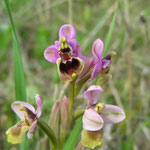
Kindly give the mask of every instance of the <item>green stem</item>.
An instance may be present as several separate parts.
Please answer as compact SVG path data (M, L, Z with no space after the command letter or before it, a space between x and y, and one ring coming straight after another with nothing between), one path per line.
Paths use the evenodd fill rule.
M73 80L71 83L70 81L69 90L69 112L71 115L72 117L72 111L74 103L74 95L75 83Z
M74 95L75 87L75 82L78 76L78 75L74 73L73 76L72 74L73 80L70 82L69 87L69 113L71 116L72 118L72 110L74 105L74 101L75 93Z
M53 131L45 122L39 119L37 121L38 126L45 132L45 135L46 133L49 138L51 142L51 150L57 150L57 140Z

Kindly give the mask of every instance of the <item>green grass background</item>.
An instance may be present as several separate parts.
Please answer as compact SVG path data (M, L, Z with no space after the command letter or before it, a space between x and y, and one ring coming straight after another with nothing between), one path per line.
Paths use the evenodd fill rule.
M44 58L43 55L44 50L56 40L58 39L58 31L61 25L71 22L71 21L76 30L77 39L81 44L82 50L82 54L86 56L91 56L91 49L93 41L97 38L101 38L109 51L116 51L118 55L114 57L111 69L112 79L107 86L104 87L105 92L100 95L99 100L108 103L118 105L124 108L127 116L126 120L124 122L114 125L107 125L104 130L104 137L102 149L117 150L150 150L150 143L150 79L150 7L150 2L146 0L120 0L118 4L118 9L115 23L113 27L112 37L110 37L111 32L108 34L115 10L117 1L113 0L72 0L72 5L69 5L67 0L14 0L10 0L10 4L14 21L21 52L24 68L26 83L27 97L27 101L34 105L34 94L38 93L43 97L44 103L43 112L42 116L43 120L48 121L50 112L53 104L56 100L60 100L59 92L66 86L60 82L57 72L56 65L48 63ZM14 76L12 30L6 9L4 1L0 1L0 144L0 149L5 150L10 150L19 149L19 145L10 145L6 140L5 131L14 124L16 123L17 119L10 107L11 103L16 100L15 95ZM49 149L46 137L41 131L36 128L34 136L32 140L27 140L27 149L40 150ZM82 91L76 101L76 105L84 105ZM88 87L89 83L85 86Z

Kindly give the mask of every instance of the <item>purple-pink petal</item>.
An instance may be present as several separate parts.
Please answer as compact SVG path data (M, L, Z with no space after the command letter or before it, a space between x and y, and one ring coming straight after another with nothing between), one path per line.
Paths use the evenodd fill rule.
M81 56L81 49L80 44L77 40L76 43L76 47L73 49L74 57L78 57Z
M27 134L27 136L30 140L32 138L35 127L37 124L37 120L35 120L32 124Z
M31 105L25 102L19 101L15 101L17 102L12 103L11 107L15 113L19 116L20 119L24 119L24 114L25 112L19 109L22 107L28 108L30 110L34 113L35 113L35 108Z
M52 63L56 63L57 60L60 56L59 55L57 46L53 45L49 46L44 52L44 56L46 60Z
M104 91L103 90L100 86L92 85L84 92L84 96L87 100L88 98L88 106L89 106L95 103L97 99L98 98L100 93Z
M103 59L102 62L103 69L105 69L109 64L110 66L111 62L110 60Z
M67 42L71 47L73 51L76 47L77 41L74 39L70 39L72 40L67 40Z
M37 109L35 113L38 118L41 116L42 110L43 102L40 96L41 95L36 94L35 97L35 98L37 105Z
M95 60L101 61L102 57L102 54L104 46L103 41L99 40L101 39L96 39L93 44L92 49L93 56L97 59Z
M88 80L90 81L94 80L100 73L102 70L102 64L101 63L97 63L94 68L91 74L91 78Z
M75 39L76 33L74 27L71 25L67 24L62 26L61 27L59 31L59 38L64 37L68 40Z
M57 41L54 42L57 48L58 50L61 45L61 42Z
M103 120L99 114L92 109L86 109L83 116L83 121L82 119L83 123L83 129L91 131L95 131L99 130L103 127L104 123Z
M68 40L68 44L71 46L73 51L74 57L78 57L81 56L81 50L80 43L74 39L70 40Z
M126 116L125 117L125 113L122 108L119 107L114 105L105 104L105 108L103 109L101 109L101 113L100 114L104 121L104 124L112 124L120 122L124 120Z

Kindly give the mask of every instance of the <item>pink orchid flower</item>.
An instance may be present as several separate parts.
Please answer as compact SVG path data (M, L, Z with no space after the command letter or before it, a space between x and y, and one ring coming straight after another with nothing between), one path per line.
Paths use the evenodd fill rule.
M66 24L61 27L59 31L59 41L55 41L55 45L52 45L47 48L44 53L44 56L46 60L52 63L56 63L57 65L60 78L63 81L72 81L73 78L72 75L74 73L79 75L82 71L84 67L84 61L80 58L79 58L81 55L81 50L79 42L75 40L76 34L74 27L72 25Z
M101 87L99 86L92 85L84 92L84 96L88 101L88 105L86 109L85 110L82 121L83 121L83 129L82 133L81 144L85 147L93 149L97 147L101 147L102 143L103 132L103 128L104 124L112 124L120 122L124 120L125 118L125 112L120 107L112 105L100 103L96 101L100 93L103 91Z
M7 130L6 133L8 142L12 143L13 144L17 144L21 143L25 133L28 131L27 136L30 140L32 138L33 132L35 127L37 123L37 119L41 116L42 111L41 111L43 103L41 97L37 94L36 93L35 98L38 108L37 106L37 110L31 105L28 103L21 101L17 101L13 103L12 103L11 107L13 110L18 116L21 120L15 125Z
M124 120L125 118L125 113L122 108L119 107L114 105L100 103L96 103L96 100L101 92L103 91L101 87L100 86L96 86L92 85L84 92L84 97L87 98L88 102L88 106L85 111L83 117L83 127L85 130L94 131L100 130L104 125L105 124L112 124L120 122Z
M104 58L102 58L102 56L104 45L102 40L100 39L96 39L93 44L92 48L92 52L95 59L94 60L94 68L91 74L91 76L90 81L94 80L100 73L100 72L108 66L109 66L111 62L110 58L111 60L111 56L109 56L109 55Z

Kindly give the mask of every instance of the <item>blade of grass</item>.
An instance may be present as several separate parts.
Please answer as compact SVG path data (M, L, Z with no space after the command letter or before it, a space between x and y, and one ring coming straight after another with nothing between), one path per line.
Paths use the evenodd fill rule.
M13 32L13 42L14 58L14 70L15 84L15 88L16 100L21 100L26 101L26 90L25 83L24 74L22 62L20 51L18 43L16 38Z
M76 145L77 145L78 139L79 141L80 134L82 130L82 118L79 118L77 121L77 122L74 127L71 133L64 146L63 150L74 150Z
M26 89L24 75L22 60L20 50L19 44L18 42L16 33L14 24L12 16L10 7L9 0L5 0L5 3L8 14L10 21L12 29L13 37L13 47L14 63L14 70L15 86L15 94L16 100L21 100L26 101ZM21 150L25 150L26 148L26 136L20 146L20 148Z
M113 18L108 32L107 35L105 43L103 52L102 56L105 57L108 52L110 44L110 43L112 36L113 31L114 31L116 19L118 8L118 2L117 5Z

